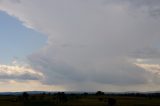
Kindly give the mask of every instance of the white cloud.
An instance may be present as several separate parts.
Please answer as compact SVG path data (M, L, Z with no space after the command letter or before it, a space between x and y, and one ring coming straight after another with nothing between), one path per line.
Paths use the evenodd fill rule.
M148 15L157 11L156 13L157 15L158 9L154 6L158 7L159 1L139 0L119 0L121 1L115 0L114 1L108 0L61 0L22 0L18 3L14 3L9 0L6 0L0 3L0 9L13 16L17 17L25 26L41 32L45 34L48 38L48 43L40 50L27 57L30 62L30 65L33 69L38 70L44 73L47 77L44 83L49 83L62 85L66 87L71 86L67 89L71 89L75 88L75 90L82 86L87 84L92 83L92 87L86 87L88 90L98 85L105 86L106 89L108 85L118 86L117 90L123 85L127 86L128 90L132 88L128 86L135 86L134 89L140 84L147 86L147 78L151 76L143 69L136 65L132 62L128 62L128 59L132 58L137 59L137 58L146 59L149 57L151 60L154 58L159 56L159 50L151 49L156 46L155 43L159 39L160 29L160 18L156 19ZM146 12L143 13L144 7ZM148 90L151 88L147 88Z
M135 63L137 66L142 68L149 72L150 72L159 76L160 76L160 65L158 64L144 64L140 63L142 64L136 63Z
M34 80L34 81L32 80L24 81L9 80L5 81L1 81L0 84L4 86L0 86L0 92L9 92L13 91L11 92L28 91L65 91L65 90L62 86L46 85L43 84L39 81Z
M44 78L44 77L43 73L36 71L29 67L20 66L16 65L11 66L7 65L0 65L0 79L12 79L27 80L39 80Z

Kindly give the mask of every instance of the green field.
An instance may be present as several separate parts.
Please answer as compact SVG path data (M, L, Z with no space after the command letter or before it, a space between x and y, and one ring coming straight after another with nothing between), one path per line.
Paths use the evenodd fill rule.
M158 97L144 97L138 96L140 97L134 96L119 96L115 95L110 96L106 94L107 95L97 95L89 94L85 95L79 94L67 94L63 95L47 94L38 94L34 95L29 95L27 98L27 99L20 95L18 96L9 95L7 96L0 96L0 106L109 106L108 103L108 98L114 98L116 101L116 105L113 106L160 106L160 98Z

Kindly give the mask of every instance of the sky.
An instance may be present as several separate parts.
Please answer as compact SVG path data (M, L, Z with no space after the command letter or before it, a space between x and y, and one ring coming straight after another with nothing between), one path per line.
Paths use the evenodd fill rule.
M159 41L160 37L160 0L44 0L0 0L0 60L0 85L0 92L9 91L29 91L33 90L62 91L96 91L101 90L107 92L145 91L160 91L160 45Z
M1 37L0 41L1 43L0 48L1 52L0 59L0 63L7 64L14 60L19 58L24 59L26 55L27 55L31 54L34 50L39 49L44 45L46 40L45 36L44 36L40 33L34 31L30 29L24 27L19 20L14 17L12 17L6 13L1 11L0 14L0 37Z

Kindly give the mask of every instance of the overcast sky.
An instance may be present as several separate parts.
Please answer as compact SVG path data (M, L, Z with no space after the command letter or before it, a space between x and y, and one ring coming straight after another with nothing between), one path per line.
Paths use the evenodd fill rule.
M156 91L160 89L160 29L160 0L0 0L0 51L1 49L0 58L0 84L5 85L0 87L0 91L19 91L28 90L75 91L95 91L99 90L108 91Z

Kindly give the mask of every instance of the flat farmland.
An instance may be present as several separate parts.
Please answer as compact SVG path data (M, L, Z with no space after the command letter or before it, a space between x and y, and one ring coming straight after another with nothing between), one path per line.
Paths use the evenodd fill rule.
M0 98L0 106L112 106L110 105L115 106L160 106L160 97L144 96L137 96L133 95L128 96L120 95L111 95L103 94L105 95L87 94L69 94L62 93L58 94L33 94L25 96L23 95L1 95ZM109 98L111 98L116 102L112 104L109 103Z

